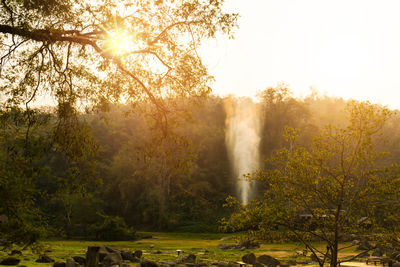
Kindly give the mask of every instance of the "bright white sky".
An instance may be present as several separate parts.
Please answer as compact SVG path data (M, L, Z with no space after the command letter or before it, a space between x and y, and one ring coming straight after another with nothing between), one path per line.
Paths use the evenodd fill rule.
M281 82L288 83L292 91L298 96L308 95L311 85L320 92L333 96L363 100L384 104L392 108L400 108L400 0L226 0L226 6L231 11L240 13L239 28L233 41L219 38L204 45L201 51L204 61L209 67L211 74L215 76L214 93L221 95L230 94L253 96L256 92Z

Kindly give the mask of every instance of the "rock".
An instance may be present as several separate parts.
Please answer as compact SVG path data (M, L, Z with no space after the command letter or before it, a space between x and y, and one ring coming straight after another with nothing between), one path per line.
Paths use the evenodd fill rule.
M55 261L48 256L46 255L42 255L34 262L43 263L50 263Z
M147 259L143 259L142 263L141 261L140 267L160 267L158 263L154 261Z
M140 259L142 256L143 252L141 250L137 250L133 253L136 258Z
M120 253L123 260L127 260L133 262L138 262L137 259L134 254L128 251L121 251L121 253Z
M242 242L236 247L242 248L244 247L246 249L253 249L261 247L259 246L261 245L257 242L251 240L247 240Z
M3 259L0 263L0 265L18 265L20 261L20 259L12 257L10 257Z
M87 251L86 254L86 267L98 267L99 260L99 256L100 246L89 246Z
M228 263L226 262L218 262L217 265L219 267L227 267L228 265Z
M181 263L195 263L196 257L196 255L192 254L188 254L190 255L186 256L181 259L180 260Z
M259 262L255 262L257 263L253 264L253 267L265 267L267 266Z
M104 246L100 246L99 253L99 261L102 262L103 262L104 258L108 255L112 253L120 254L120 251L117 250L110 247Z
M66 263L58 261L54 263L53 266L54 267L66 267Z
M255 264L256 260L256 255L255 257L254 253L251 253L247 254L242 257L242 261L248 264Z
M12 250L11 254L9 255L22 255L22 252L18 250Z
M360 244L361 242L358 240L353 240L352 242L352 246L353 244L355 246Z
M228 267L240 267L240 264L234 261L230 261L227 266Z
M112 252L105 256L103 260L103 265L106 267L110 267L114 265L121 265L121 264L123 260L120 253L114 252Z
M275 267L279 265L281 263L278 260L268 255L262 255L258 257L257 258L257 262L261 263L269 267Z
M80 256L76 256L72 257L73 260L78 263L82 266L86 266L86 259Z
M69 258L71 259L67 259L66 262L66 267L80 267L80 264L73 259Z
M232 249L236 248L238 247L234 244L233 244L222 243L218 244L218 247L223 250Z

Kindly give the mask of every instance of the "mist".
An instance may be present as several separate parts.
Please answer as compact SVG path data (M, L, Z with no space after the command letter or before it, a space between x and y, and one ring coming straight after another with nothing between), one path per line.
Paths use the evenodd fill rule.
M237 191L240 201L245 205L251 200L253 192L252 183L243 177L245 175L255 171L260 167L260 151L259 147L261 138L260 137L261 122L260 107L249 98L228 98L225 100L226 120L226 143L234 177L238 178L237 185Z

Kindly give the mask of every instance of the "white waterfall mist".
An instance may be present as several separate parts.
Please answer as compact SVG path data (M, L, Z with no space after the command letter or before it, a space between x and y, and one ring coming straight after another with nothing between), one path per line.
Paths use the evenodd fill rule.
M246 205L252 197L252 184L247 180L243 178L243 175L253 172L259 168L260 160L259 148L260 140L260 121L261 123L259 106L249 98L228 98L225 102L225 108L227 116L226 121L226 143L232 166L235 178L240 178L237 183L238 194L242 203Z

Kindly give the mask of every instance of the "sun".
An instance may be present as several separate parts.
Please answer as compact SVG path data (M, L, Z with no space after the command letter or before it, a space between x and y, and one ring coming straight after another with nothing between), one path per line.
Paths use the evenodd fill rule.
M121 56L128 53L132 50L133 44L132 38L128 32L123 30L116 30L118 31L108 32L107 47L107 48L112 54L117 56Z

